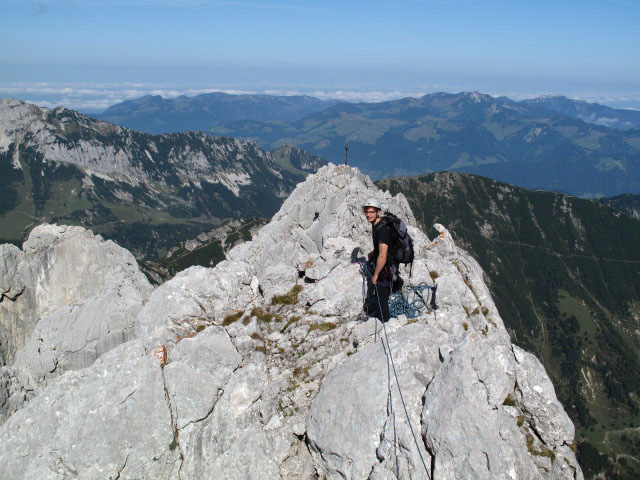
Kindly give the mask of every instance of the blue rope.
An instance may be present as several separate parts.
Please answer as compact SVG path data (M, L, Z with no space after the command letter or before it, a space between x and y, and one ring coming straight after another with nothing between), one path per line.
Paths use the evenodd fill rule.
M398 291L390 295L389 300L389 305L391 316L396 318L400 315L404 315L410 319L419 317L428 307L432 293L432 287L423 282L416 286L406 286L407 294L406 298L402 292Z
M391 317L397 318L400 315L404 315L410 319L417 318L427 309L432 299L434 287L429 286L427 283L423 282L415 286L406 286L407 297L400 291L391 294L389 298L389 308ZM360 266L362 276L371 280L373 273L373 265L369 262L361 261ZM363 294L364 292L364 283L363 285Z

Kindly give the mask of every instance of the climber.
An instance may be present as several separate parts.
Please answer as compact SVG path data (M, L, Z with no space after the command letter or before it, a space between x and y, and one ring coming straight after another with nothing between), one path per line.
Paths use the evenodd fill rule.
M372 237L374 249L369 255L369 271L372 275L368 280L367 296L364 307L367 315L376 317L385 322L390 319L389 302L393 280L395 265L391 262L389 249L393 240L391 226L380 218L381 206L380 201L374 198L368 198L363 206L365 217L372 227Z

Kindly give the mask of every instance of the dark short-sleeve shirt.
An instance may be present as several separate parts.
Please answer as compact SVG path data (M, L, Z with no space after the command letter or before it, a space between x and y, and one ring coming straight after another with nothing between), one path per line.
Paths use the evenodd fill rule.
M390 266L390 256L393 237L392 236L391 227L386 222L382 220L372 227L372 237L374 249L373 251L374 253L373 258L374 264L377 259L379 254L379 244L384 243L388 245L389 249L387 255L387 261L385 266Z

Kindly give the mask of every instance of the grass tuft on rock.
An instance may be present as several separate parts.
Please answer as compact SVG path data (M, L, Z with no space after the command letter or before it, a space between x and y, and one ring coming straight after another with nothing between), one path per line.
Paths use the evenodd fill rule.
M330 331L336 328L337 325L333 323L327 322L323 322L325 323L318 323L310 325L309 329L309 333L315 330L324 331L322 332Z
M534 438L531 433L527 433L526 440L528 450L531 455L536 456L549 457L553 462L555 459L555 453L543 445L539 451L533 446L534 442Z
M231 314L226 316L223 320L222 325L225 326L231 325L231 324L236 322L237 321L242 317L244 312L236 312L238 313Z
M255 317L259 323L260 322L269 323L273 321L282 321L282 316L263 310L262 307L256 307L251 310L251 316Z
M299 294L302 290L302 286L297 284L288 292L284 295L274 296L271 301L272 305L279 305L277 304L286 305L293 305L298 303L299 298Z

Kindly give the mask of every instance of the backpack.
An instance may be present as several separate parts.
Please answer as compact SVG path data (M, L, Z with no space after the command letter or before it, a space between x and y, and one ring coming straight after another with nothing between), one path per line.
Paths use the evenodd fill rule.
M382 219L391 229L393 240L393 244L391 247L391 258L394 263L399 264L401 263L406 264L412 263L414 259L414 252L412 239L408 232L406 224L392 213L386 212Z

